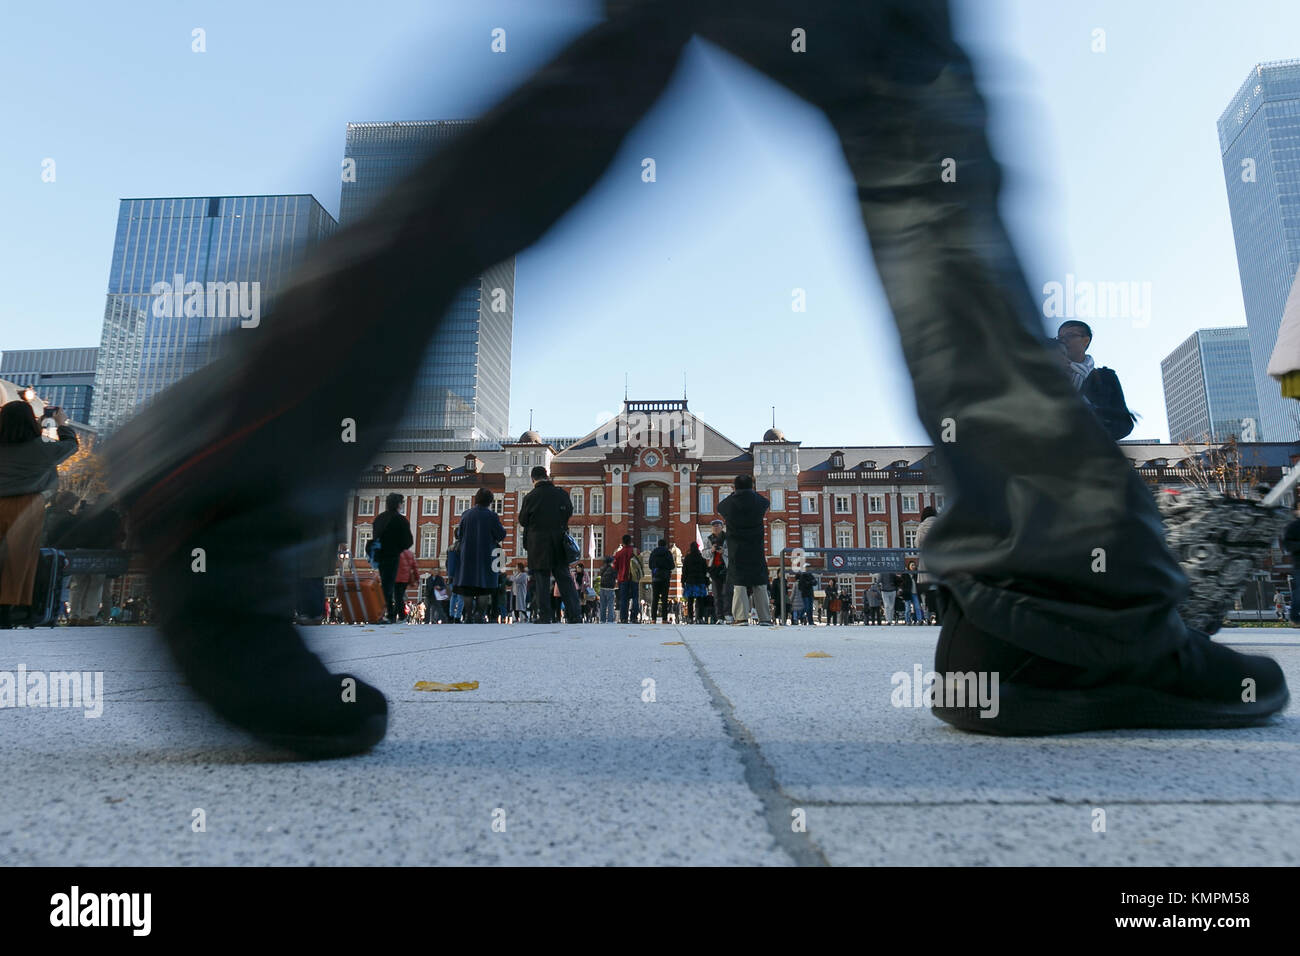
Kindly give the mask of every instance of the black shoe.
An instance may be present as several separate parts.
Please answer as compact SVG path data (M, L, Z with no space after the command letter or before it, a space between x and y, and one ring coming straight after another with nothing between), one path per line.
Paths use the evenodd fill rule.
M332 674L306 646L291 625L261 626L227 618L218 625L164 626L163 632L188 683L223 719L265 742L311 759L339 757L364 752L382 740L386 733L388 706L381 692L349 674Z
M1256 726L1286 707L1290 697L1281 668L1270 658L1245 655L1213 642L1204 632L1189 629L1187 641L1176 650L1144 665L1119 671L1088 670L1043 658L977 629L952 602L946 607L933 669L941 675L951 673L998 674L995 705L982 710L968 701L958 708L957 697L936 701L933 711L939 719L967 731L1010 736L1035 736L1123 728L1212 729ZM1247 686L1253 687L1253 699L1245 700Z

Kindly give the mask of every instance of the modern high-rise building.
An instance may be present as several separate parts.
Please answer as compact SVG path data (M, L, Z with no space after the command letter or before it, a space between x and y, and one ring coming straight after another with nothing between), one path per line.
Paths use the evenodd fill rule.
M1220 442L1232 437L1253 442L1250 422L1258 432L1259 411L1247 327L1237 327L1197 330L1160 362L1171 442L1210 440Z
M1275 381L1266 376L1266 366L1275 343L1288 292L1300 266L1300 59L1256 64L1217 122L1249 335L1253 372L1261 420L1260 440L1289 441L1296 439L1298 430Z
M90 424L107 435L162 391L218 357L225 350L225 335L256 327L310 249L338 228L335 219L310 195L249 196L123 199L120 203Z
M513 258L494 266L458 292L440 328L429 345L404 416L385 446L392 451L413 451L433 448L494 446L507 436L513 323L515 263ZM346 226L370 210L381 196L449 140L472 125L472 121L352 122L347 125L339 224Z
M93 347L19 350L7 350L0 355L0 378L21 386L33 386L40 398L48 404L60 406L71 421L85 424L89 422L91 410L98 349Z

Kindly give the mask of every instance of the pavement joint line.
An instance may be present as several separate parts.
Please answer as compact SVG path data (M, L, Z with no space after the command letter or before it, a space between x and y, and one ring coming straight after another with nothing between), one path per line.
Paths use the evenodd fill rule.
M738 753L743 769L745 783L762 804L764 820L774 842L800 866L831 866L830 862L808 833L796 834L791 828L792 812L798 805L781 791L773 769L764 757L750 730L735 716L734 707L711 677L679 626L674 626L695 665L696 671L723 723L729 742Z
M841 801L807 800L800 802L799 806L820 808L855 807L892 808L938 808L966 806L1020 808L1034 808L1058 806L1072 807L1123 806L1149 806L1153 807L1178 806L1300 806L1300 800L1280 799L1227 799L1215 798L1176 800L1113 798L1099 798L1095 800L1081 800L1050 797L1035 801L1021 800L896 801Z
M492 644L526 637L553 634L557 632L536 631L518 635L512 634L504 637L422 648L367 655L359 658L346 658L326 660L322 658L327 665L340 664L434 651L487 644Z

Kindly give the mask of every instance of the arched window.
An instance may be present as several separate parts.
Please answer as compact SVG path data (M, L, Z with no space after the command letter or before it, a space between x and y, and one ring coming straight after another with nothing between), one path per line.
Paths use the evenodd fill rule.
M776 521L771 524L770 538L771 546L770 550L772 555L779 556L780 552L786 547L786 527L784 522L780 521Z
M769 453L765 450L760 452L759 460L761 464L765 465L769 463Z
M590 503L590 513L594 515L599 515L604 513L604 496L603 489L592 489Z
M579 515L584 514L584 491L581 489L575 489L570 496L573 503L573 513Z

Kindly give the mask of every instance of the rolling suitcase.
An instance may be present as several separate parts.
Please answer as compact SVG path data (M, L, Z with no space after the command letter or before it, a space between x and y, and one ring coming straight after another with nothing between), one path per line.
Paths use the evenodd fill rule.
M10 619L11 625L32 627L55 626L62 610L63 603L62 598L69 562L65 553L54 549L42 548L39 553L31 605L25 607L19 606L13 608Z
M372 623L382 619L387 613L378 571L369 569L358 571L354 561L345 553L339 569L337 592L340 602L343 621L350 624Z

